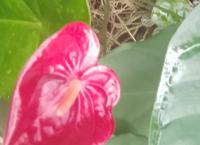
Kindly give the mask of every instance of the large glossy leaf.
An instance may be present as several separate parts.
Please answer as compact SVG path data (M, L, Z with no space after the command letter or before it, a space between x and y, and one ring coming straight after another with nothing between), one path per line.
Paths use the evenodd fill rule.
M128 134L122 134L117 136L113 136L112 141L111 139L107 145L147 145L146 140L146 138L135 135L131 133L126 133Z
M114 113L116 121L116 129L115 136L108 145L128 144L133 145L143 145L147 144L150 118L152 110L154 99L157 89L165 54L168 42L175 31L177 26L172 26L154 37L143 42L135 43L131 43L125 44L118 48L113 52L109 55L103 58L101 62L113 68L118 74L120 78L121 82L122 91L121 95L121 99L118 106L115 108Z
M44 39L51 34L59 29L65 24L70 21L83 21L89 23L90 20L86 0L0 0L0 63L1 68L0 71L0 97L8 98L10 95L15 83L17 75L27 59Z
M200 22L200 6L198 6L192 13L183 23L175 34L170 42L167 55L157 96L156 102L154 107L151 126L151 130L150 145L199 145L200 143L200 81L200 28L199 30Z

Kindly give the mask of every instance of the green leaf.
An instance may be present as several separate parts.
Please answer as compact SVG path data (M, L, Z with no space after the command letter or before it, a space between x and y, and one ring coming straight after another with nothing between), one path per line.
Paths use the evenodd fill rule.
M189 2L188 0L157 0L156 3L156 4L153 10L153 14L152 16L154 20L157 24L158 25L162 28L162 27L166 27L172 24L174 24L182 22L184 19L190 12L192 8L190 7Z
M199 30L200 22L200 4L186 19L175 34L170 42L160 84L153 112L151 125L150 136L150 145L199 145L200 143L200 81L200 28Z
M0 71L0 97L8 98L11 94L11 90L12 90L16 81L16 78L26 61L45 38L53 33L62 27L62 26L71 21L83 21L89 24L90 20L90 16L89 14L86 0L0 0L0 63L1 68Z
M147 145L147 141L146 138L138 136L133 135L135 134L127 133L129 134L124 134L117 136L113 136L113 138L105 145Z
M121 82L121 99L119 103L114 110L114 114L116 121L116 126L115 139L109 144L114 144L119 140L123 142L128 138L132 138L138 140L142 139L141 145L146 144L148 140L148 136L149 124L153 105L158 85L162 67L167 46L171 37L176 30L177 26L172 26L170 27L154 37L143 42L123 44L120 48L118 48L110 54L101 59L101 63L111 67L116 71L120 78ZM132 145L140 145L138 141L132 141Z

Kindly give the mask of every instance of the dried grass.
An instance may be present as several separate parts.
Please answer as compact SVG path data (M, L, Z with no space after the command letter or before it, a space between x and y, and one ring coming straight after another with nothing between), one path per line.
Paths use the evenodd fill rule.
M90 4L92 15L92 26L99 38L103 49L103 54L109 53L111 49L116 47L120 45L121 43L131 41L140 41L145 39L151 35L153 31L156 27L154 23L151 20L151 15L153 3L153 1L149 2L145 2L141 0L90 0Z

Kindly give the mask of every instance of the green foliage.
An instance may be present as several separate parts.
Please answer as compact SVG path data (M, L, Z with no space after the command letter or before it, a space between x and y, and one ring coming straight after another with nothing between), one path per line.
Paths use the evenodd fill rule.
M144 42L124 44L109 55L101 59L101 63L108 65L117 71L121 80L122 88L122 94L121 99L119 104L114 111L114 115L116 119L116 126L117 124L115 135L107 145L119 145L123 144L132 145L146 145L148 141L148 132L151 113L155 96L164 59L163 59L165 54L168 42L175 30L176 30L177 26L172 26L147 41ZM8 104L1 100L0 101L0 129L4 128L6 115L7 115Z
M0 63L1 68L0 71L0 97L8 98L11 94L11 90L12 90L16 81L16 77L18 76L19 72L26 61L31 55L41 42L48 36L59 29L65 24L71 21L83 21L89 24L90 18L86 0L0 0Z
M179 23L183 21L183 20L188 14L191 10L191 6L190 8L188 0L157 0L156 5L153 10L153 18L156 23L161 27L165 27L170 25L173 24Z
M147 141L146 137L138 136L131 133L126 133L128 134L122 134L117 136L113 136L113 138L105 145L147 145Z
M110 54L101 59L101 63L109 66L115 70L119 76L121 81L121 86L122 90L121 95L121 99L119 103L114 110L114 114L116 121L116 129L115 136L108 145L128 144L126 145L146 145L148 141L149 128L149 124L155 96L156 96L157 89L162 67L167 46L170 39L178 26L172 26L165 30L159 34L143 42L125 44L121 46L114 51Z
M200 124L199 126L200 118L200 28L199 30L200 22L200 4L186 19L175 34L170 42L165 62L161 80L153 112L150 135L150 145L200 145Z
M101 59L101 63L109 66L117 72L120 78L122 90L121 95L121 100L114 110L114 115L116 119L116 131L113 137L108 143L108 145L119 145L123 144L130 145L147 145L149 140L149 145L198 145L200 142L199 124L200 120L200 97L199 99L200 89L200 18L200 5L192 13L183 23L170 41L171 37L176 30L177 26L172 26L163 31L159 34L143 42L131 43L124 44L115 50L110 54ZM8 97L13 89L17 75L27 59L44 39L68 22L78 20L84 21L89 23L89 16L86 1L79 0L0 0L0 63L1 67L0 72L0 97ZM154 13L162 26L166 26L172 23L179 23L188 14L189 10L186 4L186 0L172 0L164 1L158 0ZM0 100L0 135L1 135L7 113L8 104ZM170 40L169 47L158 92L157 91L167 46ZM149 133L150 119L151 120L150 137ZM156 101L154 105L156 93L157 95Z

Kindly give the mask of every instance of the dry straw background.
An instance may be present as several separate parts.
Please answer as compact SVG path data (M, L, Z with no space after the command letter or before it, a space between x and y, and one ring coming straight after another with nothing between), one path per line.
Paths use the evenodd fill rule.
M90 0L90 6L92 14L92 26L99 38L103 49L103 54L109 53L111 49L118 46L123 42L134 41L139 41L143 40L152 35L152 33L156 27L156 25L152 22L151 17L152 9L155 1L153 0L148 0L148 2L143 0Z

